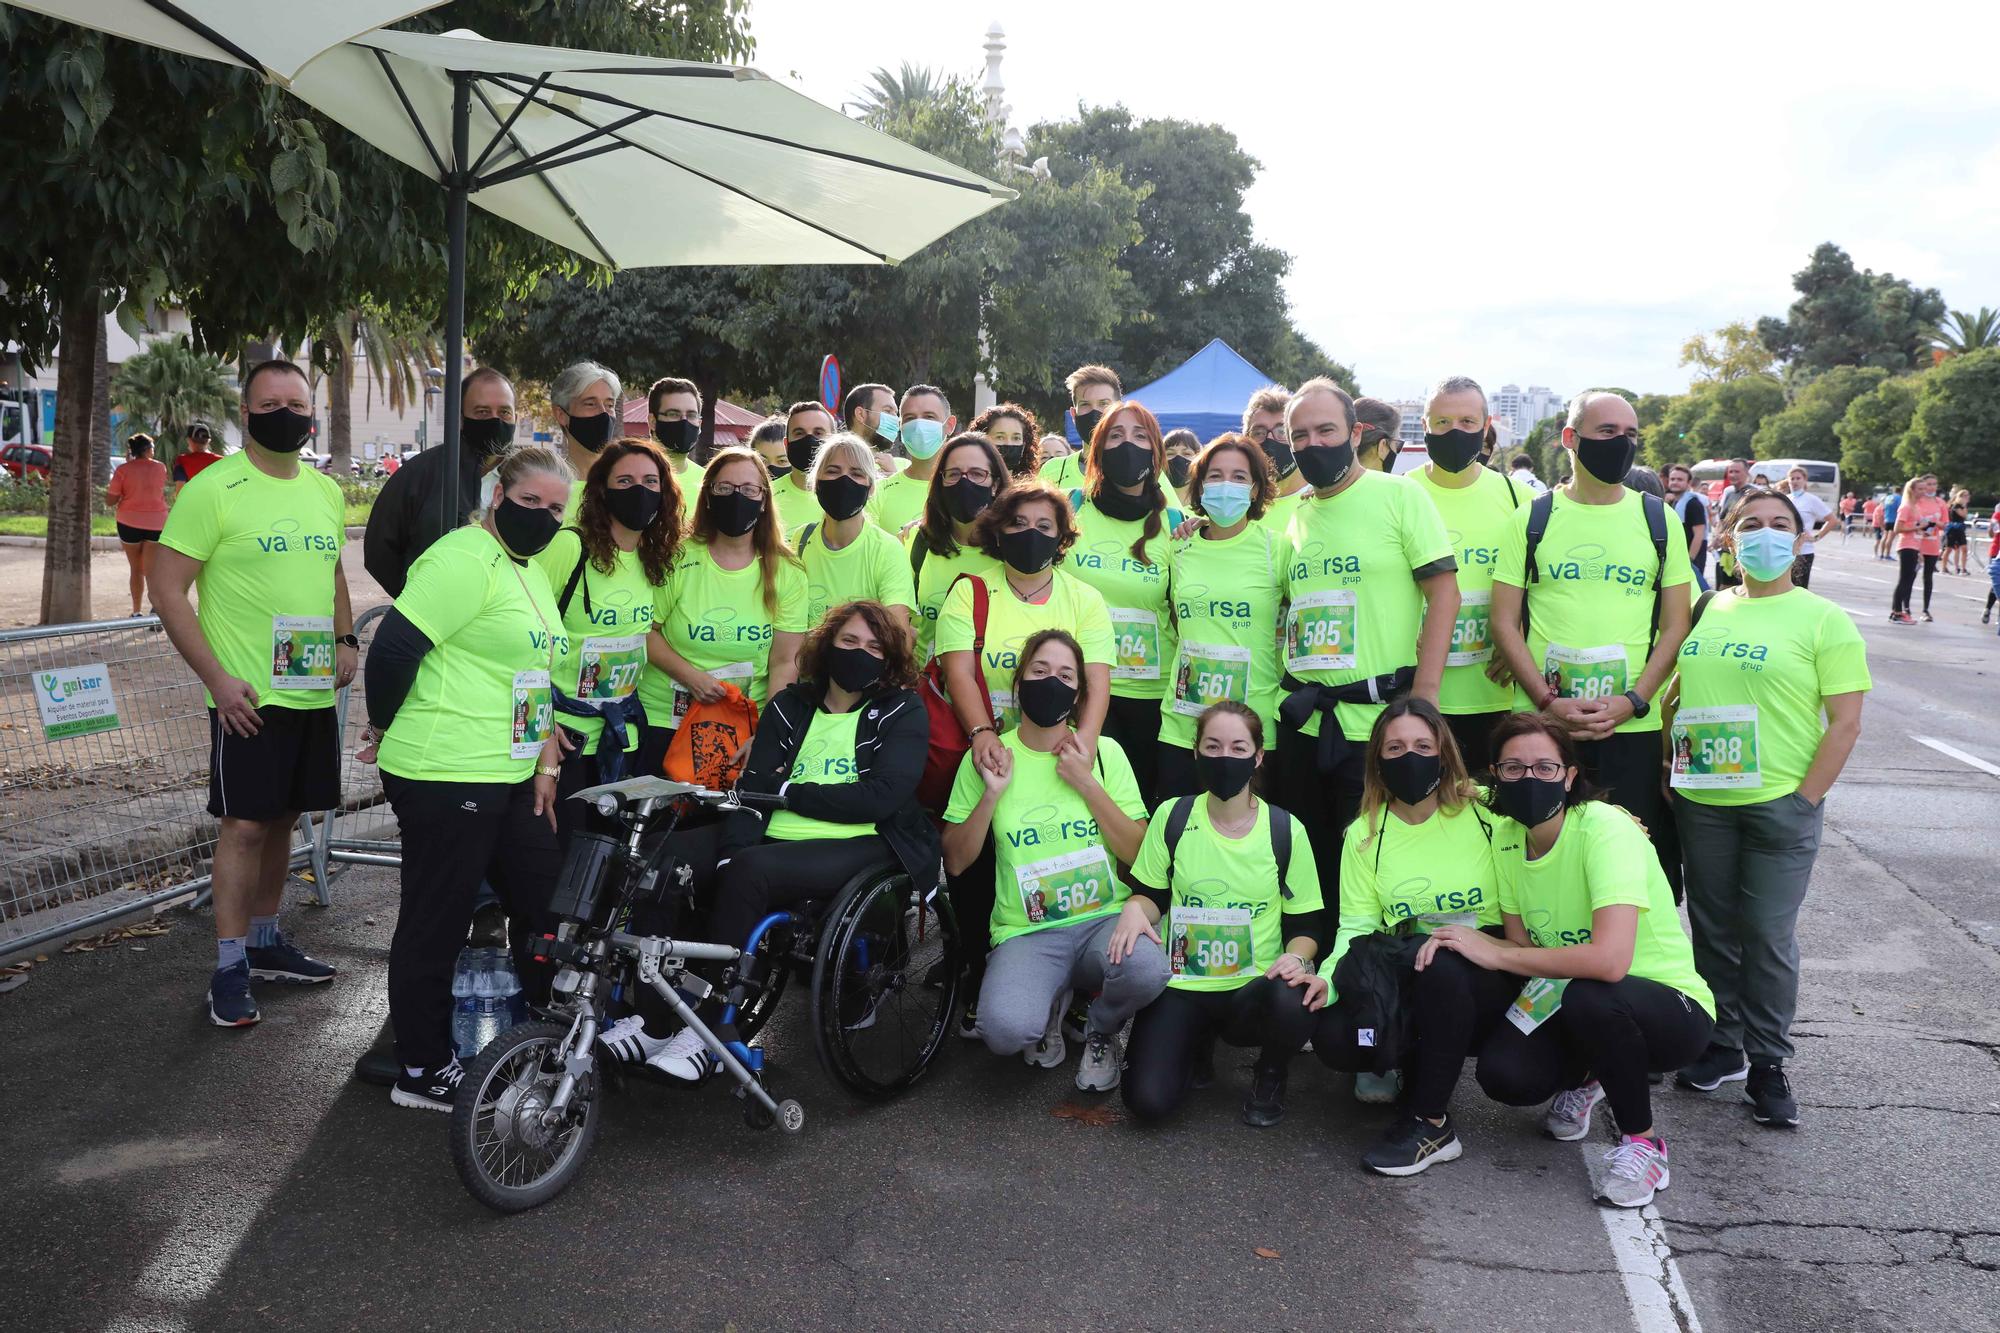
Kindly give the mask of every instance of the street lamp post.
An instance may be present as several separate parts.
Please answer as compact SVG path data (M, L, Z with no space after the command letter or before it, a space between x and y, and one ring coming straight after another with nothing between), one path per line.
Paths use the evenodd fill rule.
M423 418L420 424L419 448L428 448L430 444L429 431L430 412L432 399L443 392L441 386L444 376L443 368L432 366L423 371L425 381Z

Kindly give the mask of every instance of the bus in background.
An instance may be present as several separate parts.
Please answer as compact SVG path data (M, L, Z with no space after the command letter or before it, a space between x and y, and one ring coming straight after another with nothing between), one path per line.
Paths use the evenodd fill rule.
M1808 479L1808 489L1825 503L1831 512L1838 513L1842 494L1840 469L1837 463L1821 460L1780 458L1758 461L1753 468L1753 474L1762 473L1774 484L1785 479L1793 468L1804 468Z
M1719 498L1726 485L1726 470L1731 459L1705 459L1691 466L1694 489L1707 500L1711 502Z

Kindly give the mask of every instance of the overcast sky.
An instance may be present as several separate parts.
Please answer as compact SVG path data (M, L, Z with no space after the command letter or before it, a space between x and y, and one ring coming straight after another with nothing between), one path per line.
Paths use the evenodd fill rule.
M1124 104L1141 116L1221 122L1263 166L1249 201L1257 237L1295 256L1288 292L1298 324L1380 396L1411 396L1442 373L1570 391L1594 383L1668 392L1686 387L1677 352L1687 334L1788 307L1791 277L1820 240L1840 242L1860 264L1939 288L1954 309L2000 304L2000 91L1990 69L2000 46L2000 3L1940 0L1914 5L1689 0L1640 4L1333 3L1328 0L863 0L751 0L758 66L834 106L860 92L871 69L910 62L981 75L985 28L997 18L1008 34L1003 76L1017 126L1072 113L1078 104Z

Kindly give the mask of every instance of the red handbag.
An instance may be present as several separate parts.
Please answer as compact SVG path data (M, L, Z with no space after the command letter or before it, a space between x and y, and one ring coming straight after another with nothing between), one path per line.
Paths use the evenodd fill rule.
M940 657L935 655L925 669L920 691L929 720L929 744L924 771L917 792L918 804L935 814L941 814L948 804L956 776L971 742L953 707ZM983 645L988 616L988 591L982 578L965 572L952 581L970 580L974 636L974 675L987 721L997 728L983 671Z

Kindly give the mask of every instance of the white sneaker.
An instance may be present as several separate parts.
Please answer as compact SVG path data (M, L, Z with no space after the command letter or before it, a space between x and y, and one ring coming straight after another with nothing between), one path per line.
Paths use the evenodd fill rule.
M1668 1156L1663 1143L1657 1147L1647 1139L1627 1137L1617 1147L1606 1154L1606 1175L1597 1192L1596 1198L1619 1207L1638 1208L1651 1204L1657 1191L1668 1187L1670 1183Z
M652 1037L645 1032L643 1018L635 1013L621 1018L599 1033L597 1040L616 1060L631 1064L643 1063L668 1044L670 1039Z
M677 1081L688 1083L699 1083L718 1067L719 1061L691 1027L683 1027L645 1060L647 1066Z
M1597 1080L1591 1079L1578 1088L1560 1093L1553 1099L1544 1118L1544 1129L1551 1137L1564 1141L1578 1141L1588 1136L1592 1112L1604 1099L1605 1094Z
M1115 1089L1120 1084L1122 1059L1115 1037L1093 1031L1086 1034L1083 1053L1075 1079L1075 1085L1080 1091L1103 1092Z
M1066 1059L1066 1045L1062 1030L1063 1008L1059 1004L1052 1011L1043 1035L1034 1046L1023 1052L1024 1062L1033 1067L1047 1069L1059 1067Z

